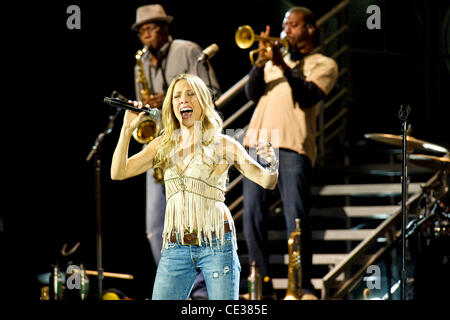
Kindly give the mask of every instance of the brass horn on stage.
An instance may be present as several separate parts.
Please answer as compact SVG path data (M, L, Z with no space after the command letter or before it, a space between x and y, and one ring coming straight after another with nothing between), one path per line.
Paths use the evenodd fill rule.
M253 56L257 53L261 51L266 50L270 47L270 42L279 41L282 45L282 54L286 55L289 49L289 45L288 41L281 38L273 37L263 37L255 34L252 28L248 25L243 25L238 28L235 34L235 41L239 48L246 49L252 46L255 41L265 41L266 44L264 48L255 49L249 52L249 57L252 65L256 64L255 63Z
M296 228L290 235L288 242L288 253L289 257L288 270L288 285L286 295L284 300L300 300L302 296L302 275L301 254L300 237L301 233L300 228L300 219L298 218L295 220L296 224Z
M303 292L302 273L301 246L301 239L300 218L295 219L296 224L296 228L290 235L288 242L288 254L289 258L288 267L288 284L286 294L284 300L318 300L318 298L312 293Z
M141 122L138 127L134 130L133 135L134 139L138 142L142 144L146 144L158 136L160 130L160 126L157 120L148 115L146 115ZM141 98L142 102L153 96L146 78L142 61L142 56L146 53L147 49L145 46L142 50L138 50L135 56L138 67L137 76L136 80L138 85Z

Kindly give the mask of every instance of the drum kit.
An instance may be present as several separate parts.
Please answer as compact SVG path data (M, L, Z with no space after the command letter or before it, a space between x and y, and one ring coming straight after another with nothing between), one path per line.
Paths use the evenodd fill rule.
M100 294L96 294L90 290L90 280L89 276L94 277L101 277L129 280L133 280L134 276L129 274L117 273L101 271L100 275L98 270L89 270L84 267L83 262L79 265L73 264L74 260L78 260L80 256L76 254L77 250L81 242L77 242L71 250L66 250L67 244L65 243L56 259L55 263L51 265L51 271L43 273L37 275L37 280L40 287L40 300L60 300L71 301L100 299L101 300L131 300L127 296L118 290L113 288L102 290Z
M430 179L433 183L423 187L421 197L423 201L419 201L418 214L410 215L411 219L408 223L404 234L408 240L409 262L412 272L413 295L413 299L427 299L442 298L442 294L449 295L446 291L450 283L450 194L449 189L450 181L449 177L450 169L450 153L446 148L429 142L417 139L407 134L406 139L406 162L432 170L434 176ZM403 135L397 135L377 133L370 133L363 136L368 139L399 147L403 147Z

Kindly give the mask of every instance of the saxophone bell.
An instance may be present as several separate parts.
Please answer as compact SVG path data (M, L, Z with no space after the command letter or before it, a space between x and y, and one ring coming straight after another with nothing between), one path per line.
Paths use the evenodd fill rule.
M160 126L157 120L149 116L144 116L143 120L139 125L133 132L133 138L138 142L142 144L146 144L153 140L158 134L160 130Z
M139 126L134 130L133 135L134 139L138 142L142 144L146 144L158 136L161 126L158 119L156 119L150 116L145 116ZM139 89L140 99L144 102L153 96L146 78L142 61L142 58L147 51L147 47L145 47L141 50L138 50L135 56L138 67L137 76L136 81Z

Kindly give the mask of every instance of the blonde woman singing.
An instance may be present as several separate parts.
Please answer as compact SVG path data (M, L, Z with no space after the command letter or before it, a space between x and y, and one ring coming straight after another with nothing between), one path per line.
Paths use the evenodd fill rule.
M240 143L222 133L222 120L214 108L210 92L204 82L197 76L190 74L181 74L174 78L168 89L163 103L162 116L164 130L161 135L149 143L146 148L131 157L128 157L129 142L133 132L145 114L126 111L118 143L114 152L111 167L111 176L113 180L123 180L143 173L153 167L163 168L167 202L163 235L163 246L155 280L152 298L158 300L176 300L187 299L197 274L202 270L210 299L237 300L239 292L240 265L236 251L236 232L230 212L224 202L228 170L232 164L247 178L267 189L275 189L278 177L278 162L271 144L264 141L257 142L257 154L269 164L264 167L250 157ZM142 108L142 103L134 102L135 106Z

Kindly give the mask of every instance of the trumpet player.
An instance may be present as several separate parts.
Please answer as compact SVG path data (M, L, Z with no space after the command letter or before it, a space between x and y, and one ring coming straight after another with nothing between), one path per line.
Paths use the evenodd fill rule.
M220 88L214 71L207 60L205 63L198 63L197 59L203 53L199 45L191 41L171 38L169 27L174 18L166 13L163 7L159 4L152 4L139 7L136 14L136 21L132 26L145 50L140 60L141 64L137 64L135 68L135 82L136 100L141 101L153 108L161 109L165 93L174 77L181 73L191 73L199 76L208 86L214 97L219 94ZM153 168L146 174L146 230L155 264L158 265L161 255L164 215L166 204L164 187ZM202 274L197 279L192 294L192 299L208 299L206 287ZM143 86L147 90L142 90Z
M319 53L311 53L318 44L319 35L314 14L306 7L293 7L286 12L282 24L282 40L287 40L289 49L284 57L280 50L280 44L275 41L268 44L264 39L270 35L270 26L260 35L259 47L266 50L261 50L255 64L250 71L245 90L247 97L257 103L244 142L245 147L251 149L256 147L253 142L265 138L274 146L279 158L279 173L278 188L281 197L286 226L287 238L294 231L296 217L301 219L302 273L303 294L314 294L314 289L311 283L312 251L311 246L311 233L308 220L311 175L316 157L315 135L316 131L316 119L319 109L319 103L333 88L338 76L338 66L334 60ZM249 256L249 263L256 260L263 282L263 298L274 297L267 251L266 236L263 225L268 206L264 203L268 195L267 191L245 177L243 183L244 206L243 225Z

